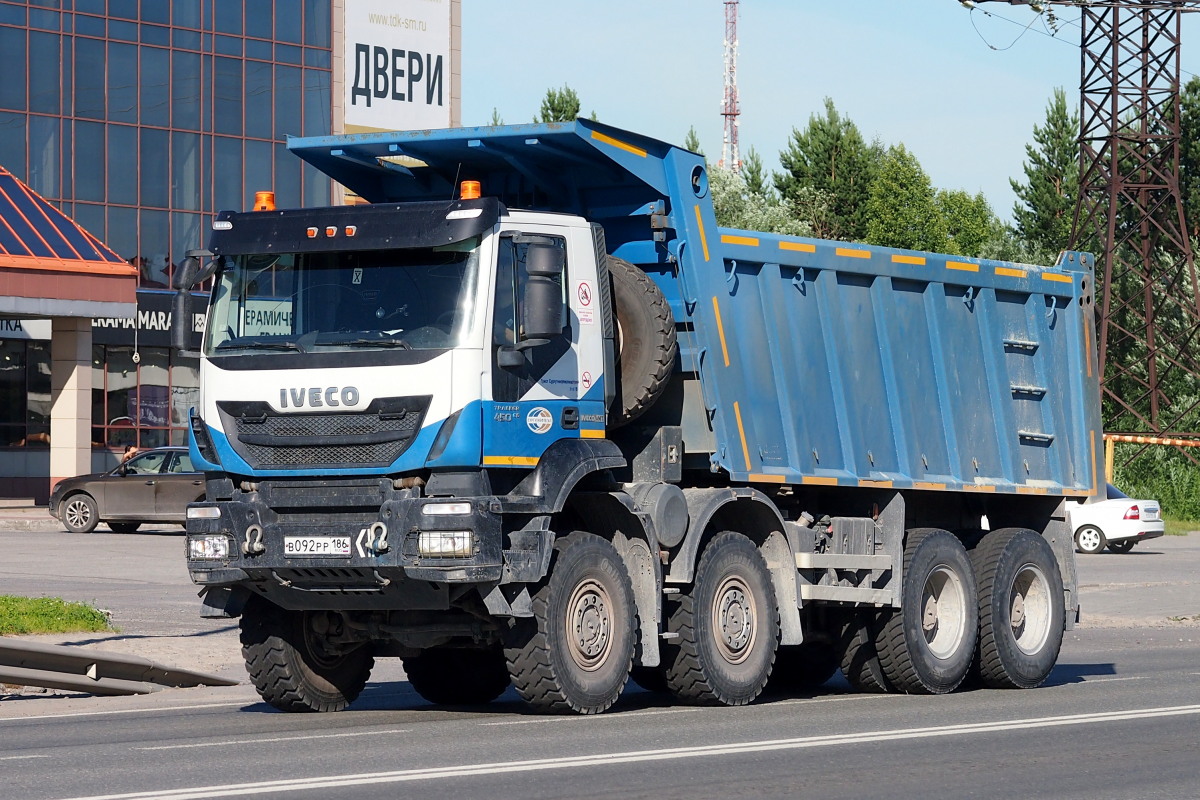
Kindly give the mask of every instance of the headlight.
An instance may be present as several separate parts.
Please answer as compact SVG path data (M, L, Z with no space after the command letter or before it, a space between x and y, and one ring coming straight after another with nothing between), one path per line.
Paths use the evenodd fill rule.
M190 560L223 560L228 558L230 546L230 538L224 535L215 534L201 536L189 537L188 544Z
M422 514L432 516L459 516L471 514L471 504L468 502L442 502L440 503L428 503L422 506Z
M473 533L469 531L421 531L419 535L418 544L419 555L427 557L469 557L473 555L474 548Z

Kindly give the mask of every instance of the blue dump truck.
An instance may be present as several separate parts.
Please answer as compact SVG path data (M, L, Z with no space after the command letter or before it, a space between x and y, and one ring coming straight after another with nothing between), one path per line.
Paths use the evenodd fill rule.
M249 675L265 701L287 711L338 711L360 694L377 657L399 657L416 692L436 704L487 704L511 686L538 712L599 713L613 705L629 680L689 703L741 705L765 691L816 686L839 670L859 690L937 694L968 685L1033 688L1045 680L1078 613L1076 577L1064 502L1095 494L1103 475L1091 256L1067 252L1053 268L719 228L701 155L582 118L577 122L292 139L289 149L365 202L325 208L223 212L214 219L210 245L185 263L181 290L212 279L202 354L200 399L190 418L191 459L206 475L206 498L187 509L187 564L209 617L238 617Z

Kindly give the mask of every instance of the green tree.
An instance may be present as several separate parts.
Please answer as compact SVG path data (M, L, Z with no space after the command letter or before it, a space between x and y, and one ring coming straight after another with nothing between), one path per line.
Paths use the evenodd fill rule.
M723 227L800 236L812 235L812 225L798 218L803 211L787 201L782 201L772 195L766 195L751 190L742 175L722 167L709 169L710 186L717 223Z
M938 207L931 181L914 155L901 144L889 148L879 165L875 179L870 186L865 206L867 219L866 241L871 244L924 251L945 252L949 243L946 222Z
M1189 235L1195 237L1200 231L1200 77L1192 76L1185 85L1180 94L1180 172L1181 194L1184 202Z
M779 154L784 172L774 174L774 184L784 199L798 200L803 189L815 189L827 198L829 210L828 227L816 231L817 235L828 238L862 240L866 234L866 203L869 190L882 150L878 144L867 145L854 122L841 116L830 98L826 98L824 115L812 114L804 131L793 129L787 148Z
M750 146L742 163L740 172L749 190L754 193L768 198L774 196L774 189L768 184L762 158L754 148Z
M500 116L496 107L494 107L492 113L491 119L488 125L495 126L500 126L504 124L502 117Z
M580 117L581 104L576 92L568 86L564 84L561 89L548 89L542 101L539 115L534 118L534 123L565 122L570 122ZM589 117L593 120L597 120L594 110Z
M693 126L690 126L684 141L684 148L697 154L704 155L697 132Z
M936 205L945 223L948 239L946 252L972 257L980 257L985 249L997 234L998 221L981 191L973 196L962 190L937 190L935 197Z
M1012 211L1016 230L1043 262L1053 263L1059 253L1069 245L1076 201L1079 195L1079 149L1077 141L1079 126L1079 115L1068 111L1066 96L1062 88L1056 88L1047 108L1045 125L1034 127L1032 144L1026 144L1025 182L1010 179L1010 184L1018 199Z

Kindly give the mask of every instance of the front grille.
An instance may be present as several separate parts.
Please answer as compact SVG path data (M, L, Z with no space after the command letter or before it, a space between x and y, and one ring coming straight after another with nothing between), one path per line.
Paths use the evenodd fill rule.
M279 413L263 402L225 402L217 404L225 430L232 432L230 442L235 451L255 469L272 469L358 467L387 467L406 451L419 431L430 402L430 396L378 398L365 410L328 413Z

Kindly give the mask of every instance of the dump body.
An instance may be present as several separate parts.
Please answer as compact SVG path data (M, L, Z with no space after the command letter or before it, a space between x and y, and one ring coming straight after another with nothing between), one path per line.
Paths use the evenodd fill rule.
M683 422L688 452L707 452L709 467L741 482L859 486L1083 496L1097 492L1101 431L1094 355L1092 262L1087 254L1067 253L1055 268L717 228L702 156L584 119L573 123L330 137L291 141L290 149L368 200L393 202L451 195L455 178L479 179L487 192L513 207L577 214L604 226L609 251L647 270L667 297L680 328L680 369L699 377L707 424L691 413ZM427 166L406 166L381 159L400 156Z

